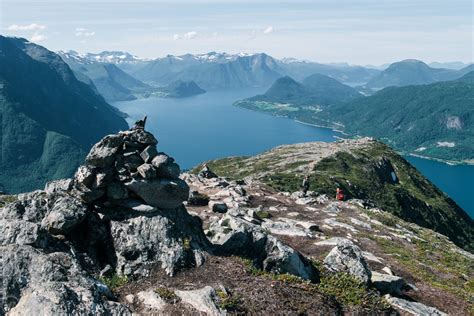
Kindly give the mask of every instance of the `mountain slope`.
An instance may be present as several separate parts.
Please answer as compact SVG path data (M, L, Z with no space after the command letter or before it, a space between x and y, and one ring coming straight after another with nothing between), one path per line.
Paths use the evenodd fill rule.
M117 67L112 61L118 62L126 62L113 55L109 55L105 52L99 56L82 56L72 52L58 52L61 57L71 68L77 75L78 79L87 83L90 78L95 86L105 99L111 102L116 101L131 100L136 99L135 94L140 94L149 91L151 87L136 79ZM111 61L109 64L103 61ZM127 56L122 54L120 57Z
M7 192L17 192L40 187L49 179L70 176L87 149L99 138L108 133L126 128L127 124L118 111L104 101L105 100L87 85L77 80L72 71L59 56L40 46L30 43L23 39L2 37L0 39L0 107L1 125L0 134L1 140L0 183Z
M428 85L387 88L369 97L354 100L344 104L340 104L319 113L319 117L340 123L345 126L344 130L355 135L365 135L380 138L386 140L397 149L408 152L414 152L421 155L446 160L474 160L474 82L468 80L472 73L465 76L466 83L463 78L455 81L440 82Z
M348 140L333 143L311 143L281 146L257 156L229 158L208 162L210 168L219 174L239 179L249 176L260 180L281 191L299 191L304 175L310 174L310 188L320 194L334 195L337 187L342 188L348 198L362 199L407 221L432 229L449 237L454 243L470 251L474 251L474 221L451 199L444 194L404 159L387 146L379 142L367 138L356 141Z
M354 99L363 96L354 89L341 83L334 79L324 75L318 74L314 74L304 79L302 84L287 76L277 79L273 84L263 95L259 95L246 99L235 102L234 105L254 110L268 112L273 114L294 117L296 118L301 117L310 116L321 111L321 109L330 105Z
M211 89L230 88L238 88L254 86L264 86L269 85L272 81L281 76L281 71L273 58L265 54L246 55L238 56L214 53L210 53L205 55L197 55L169 56L151 61L146 65L135 70L132 74L142 81L162 85L166 85L177 80L190 81L194 81L201 87L207 90Z
M428 84L439 81L452 80L458 78L464 74L463 70L458 71L449 69L435 68L431 68L426 64L418 60L404 60L392 64L386 69L369 81L366 86L372 89L377 90L390 86L402 86L415 85Z
M183 98L192 96L205 93L206 91L202 89L193 81L184 81L178 80L166 86L167 87L160 88L160 91L165 94L166 97L177 98Z

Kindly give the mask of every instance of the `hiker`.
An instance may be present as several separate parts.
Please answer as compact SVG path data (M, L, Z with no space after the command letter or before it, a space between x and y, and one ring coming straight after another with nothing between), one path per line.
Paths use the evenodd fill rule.
M309 175L306 175L303 180L302 185L302 191L304 195L305 197L309 189L310 184L309 179Z
M211 170L207 164L204 164L203 167L199 173L198 176L204 178L209 179L213 178L217 178L217 175Z
M336 199L340 201L343 201L344 199L344 194L342 189L338 188L336 190Z

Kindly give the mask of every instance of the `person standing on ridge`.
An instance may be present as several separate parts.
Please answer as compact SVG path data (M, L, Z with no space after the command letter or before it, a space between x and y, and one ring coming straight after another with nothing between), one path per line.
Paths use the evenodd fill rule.
M338 188L336 190L336 200L343 201L344 199L344 194L342 189Z
M302 183L302 191L304 195L305 197L309 189L310 184L309 179L309 175L305 175L305 176Z

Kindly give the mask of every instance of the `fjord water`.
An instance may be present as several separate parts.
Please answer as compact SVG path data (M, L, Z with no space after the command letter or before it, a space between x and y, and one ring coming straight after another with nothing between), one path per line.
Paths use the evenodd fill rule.
M148 114L147 129L156 135L159 140L158 149L172 155L183 169L187 169L207 160L231 156L254 155L279 145L315 141L323 141L328 142L335 141L340 134L330 130L302 124L287 118L277 117L232 106L235 101L264 92L266 89L243 89L234 91L213 91L193 97L180 99L148 98L114 103L119 109L129 115L129 124ZM437 186L451 197L474 218L474 166L452 166L437 162L413 157L406 158Z

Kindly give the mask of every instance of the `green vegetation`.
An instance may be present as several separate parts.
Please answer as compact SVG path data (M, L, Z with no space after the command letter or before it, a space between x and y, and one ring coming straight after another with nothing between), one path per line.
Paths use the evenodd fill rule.
M261 218L261 219L265 219L273 217L272 216L272 214L268 212L263 210L258 210L260 211L256 211L257 216Z
M353 277L345 273L334 273L326 270L319 261L313 261L313 264L320 273L320 279L319 283L313 283L296 276L288 274L276 274L267 272L259 269L254 266L251 260L244 258L239 258L244 264L248 273L257 276L268 278L272 280L300 286L308 292L316 294L316 293L335 298L340 303L345 306L359 306L368 310L381 309L388 309L388 305L375 290L371 289Z
M432 286L441 290L446 291L462 298L474 306L474 289L472 280L474 280L474 265L473 260L464 255L457 252L445 237L424 229L421 233L422 240L414 239L412 247L407 247L396 241L388 240L384 238L379 238L372 235L366 237L373 240L388 254L392 254L394 259L398 261L401 265L422 281L426 282Z
M116 274L114 274L110 277L100 277L99 280L106 285L113 292L124 285L128 283L129 279L125 276L123 276Z
M348 152L342 151L321 160L315 165L310 178L310 187L313 191L330 196L334 196L337 187L342 188L347 198L355 198L373 201L376 206L405 220L434 230L447 236L459 246L472 251L474 247L474 221L452 200L437 188L404 159L384 144L375 141L373 145ZM289 164L285 165L283 156L285 152L289 152L296 147L288 146L277 151L268 152L254 158L231 158L213 161L208 163L212 170L223 173L227 177L238 179L248 175L252 175L277 190L291 192L299 190L304 175L288 165L298 165L294 160ZM303 158L305 164L310 162ZM385 222L389 227L391 223Z
M42 188L48 180L70 177L84 158L85 154L93 144L106 134L127 128L127 124L118 110L109 105L91 86L78 81L71 70L58 55L42 47L18 38L9 38L0 36L0 62L2 69L0 76L0 117L2 118L0 126L0 150L2 154L0 164L0 189L9 193L17 193Z
M173 303L179 300L179 298L175 293L174 291L165 287L159 287L155 289L155 293L167 302L172 303Z
M225 291L217 288L216 292L217 298L218 296L219 301L217 305L221 310L225 310L228 312L237 311L239 306L240 301L238 297L231 295Z
M317 115L323 118L333 120L345 125L345 131L353 135L363 135L375 137L384 140L398 150L417 154L438 159L463 161L474 159L474 117L472 111L474 83L461 81L443 82L420 86L412 86L397 88L387 88L369 97L355 100L351 102L335 106Z
M2 207L6 205L14 202L17 201L17 196L13 195L0 195L0 207Z

